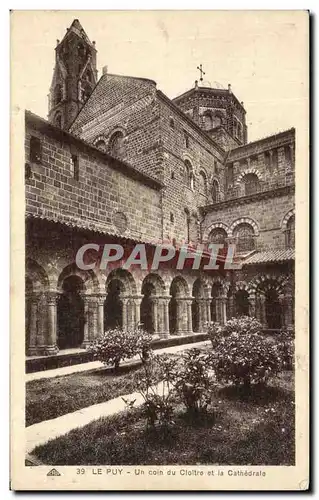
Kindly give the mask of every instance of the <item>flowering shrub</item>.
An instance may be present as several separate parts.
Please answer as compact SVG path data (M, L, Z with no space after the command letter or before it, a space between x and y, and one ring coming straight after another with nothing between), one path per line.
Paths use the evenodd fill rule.
M95 341L90 345L89 350L93 352L94 358L106 364L114 366L116 372L118 370L120 362L125 359L130 359L136 355L140 356L142 360L145 360L151 349L152 336L137 327L135 330L125 331L119 328L115 328L105 332L103 336Z
M217 379L224 382L236 385L242 385L249 386L255 384L266 383L270 377L278 373L282 368L282 360L280 350L277 344L257 333L235 332L224 337L220 337L218 344L214 346L214 367Z
M181 356L179 365L178 365L174 383L178 395L184 404L188 413L195 414L206 412L209 405L212 399L212 395L214 388L212 377L209 371L211 364L211 354L195 348L193 348Z
M208 329L208 333L214 349L214 347L219 344L220 338L228 336L234 333L243 334L243 333L254 334L261 333L262 329L262 326L257 319L247 316L242 316L238 318L232 318L227 321L224 325L217 323L211 323Z

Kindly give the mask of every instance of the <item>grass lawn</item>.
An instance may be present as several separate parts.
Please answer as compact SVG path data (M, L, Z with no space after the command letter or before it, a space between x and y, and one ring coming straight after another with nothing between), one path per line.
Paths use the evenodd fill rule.
M31 381L26 384L26 426L50 419L96 404L107 401L122 395L128 394L136 390L137 383L143 376L143 369L139 367L117 375L113 375L103 370L89 373L77 373L65 376L35 381Z
M214 416L199 425L187 421L182 406L177 406L174 418L175 424L167 435L158 429L155 433L145 430L145 422L141 417L141 411L137 409L99 420L36 448L33 453L44 463L52 465L120 465L154 464L185 465L215 464L224 465L294 465L294 411L293 372L285 372L271 382L269 387L262 391L256 391L246 398L239 392L229 387L220 388L216 394L214 405L217 409Z

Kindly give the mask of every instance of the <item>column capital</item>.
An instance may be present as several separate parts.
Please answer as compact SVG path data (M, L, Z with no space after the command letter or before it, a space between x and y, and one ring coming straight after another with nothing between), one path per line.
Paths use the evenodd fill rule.
M56 291L46 291L44 295L47 301L48 305L56 305L59 298L61 294L60 292Z

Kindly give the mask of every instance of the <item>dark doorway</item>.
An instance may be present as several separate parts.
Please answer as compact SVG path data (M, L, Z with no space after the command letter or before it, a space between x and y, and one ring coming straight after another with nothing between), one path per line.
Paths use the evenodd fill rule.
M108 285L107 290L107 294L106 299L104 305L104 331L118 327L118 328L122 328L122 311L121 292L123 287L122 282L116 279L112 279Z
M77 276L70 276L63 281L63 292L59 299L57 309L57 320L58 332L57 341L59 349L63 349L80 347L83 341L84 333L84 304L80 293L83 289L83 281Z
M199 303L197 299L195 299L197 298L193 299L191 307L192 311L192 326L193 332L198 332L199 330L199 313L200 315L199 308Z
M153 309L153 301L152 297L155 296L156 291L154 285L149 282L145 282L142 287L142 291L143 297L140 308L140 317L143 328L145 330L149 333L153 334L155 330L154 326Z
M270 329L280 329L282 325L282 310L276 290L267 290L265 297L265 308L267 327Z
M236 302L236 315L239 316L249 316L249 301L248 292L244 290L240 290L236 292L235 304Z
M177 329L177 301L175 297L172 297L169 302L169 329L170 333L175 333Z

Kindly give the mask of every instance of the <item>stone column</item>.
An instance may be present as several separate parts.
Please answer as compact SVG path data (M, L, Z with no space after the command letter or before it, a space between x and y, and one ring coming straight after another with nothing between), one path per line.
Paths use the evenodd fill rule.
M128 323L127 318L127 308L128 298L124 298L126 297L122 298L121 297L122 305L122 326L123 330L127 330Z
M163 298L163 310L164 328L164 336L166 336L168 337L170 332L169 331L169 303L170 299L169 297L165 298L167 297Z
M227 316L226 309L227 297L224 296L219 299L220 301L220 323L224 325L227 320Z
M153 318L154 334L157 334L158 332L158 300L157 298L153 298L152 301L152 310Z
M193 333L192 324L192 299L188 299L186 300L187 316L187 332L188 334L192 334Z
M266 310L265 306L266 298L264 294L259 294L259 301L258 299L259 305L259 320L263 327L265 328L267 327L266 320Z
M104 333L104 311L105 295L99 295L97 298L97 337L102 336Z
M83 328L84 332L83 337L83 341L81 345L81 348L86 349L90 343L90 338L89 338L91 326L90 323L90 303L91 297L84 294L82 295L84 306L84 326Z
M256 316L256 298L255 294L250 294L249 297L249 313L252 318L255 318Z
M206 310L207 320L208 326L211 322L211 310L210 306L211 302L211 298L207 299L206 300Z
M285 297L285 302L286 308L285 312L286 324L289 329L293 329L295 321L294 320L294 298L291 294L287 294Z
M175 335L181 335L182 333L183 327L182 322L183 324L183 302L181 298L179 297L180 298L176 298L176 326Z
M46 354L56 354L59 350L57 344L57 301L60 295L56 292L48 292L46 296L47 303L48 323L48 333L47 337L46 346L44 346Z
M142 297L141 297L137 296L139 297L134 297L135 311L134 322L135 320L135 327L139 326L140 324L140 308L142 300Z

